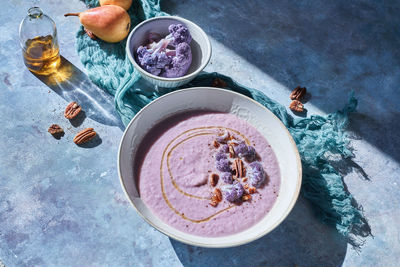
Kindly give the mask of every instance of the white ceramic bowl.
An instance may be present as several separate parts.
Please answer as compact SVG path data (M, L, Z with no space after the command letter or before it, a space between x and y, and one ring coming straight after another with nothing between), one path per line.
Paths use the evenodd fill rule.
M196 77L199 72L203 70L208 63L211 57L211 44L205 32L201 28L191 21L175 16L163 16L161 17L157 17L146 20L139 24L132 30L127 39L126 50L129 59L133 65L141 74L143 78L160 87L172 88L180 86L189 82ZM192 53L192 62L187 74L185 76L177 78L167 78L161 77L151 74L140 67L134 58L138 47L142 45L146 44L149 34L150 33L157 33L163 36L169 35L168 27L172 24L178 24L176 23L184 24L188 28L192 38L190 45Z
M223 89L199 87L175 91L165 95L152 102L142 109L132 120L127 127L122 138L119 149L118 162L120 180L128 198L141 216L150 224L161 232L179 241L196 246L209 247L229 247L244 244L259 238L271 231L281 223L290 212L296 201L300 190L302 173L301 168L301 163L297 148L289 132L279 119L270 111L255 101L243 95ZM276 155L281 173L281 184L278 198L270 211L263 219L253 226L241 232L227 236L213 238L209 237L201 237L182 232L166 224L148 209L141 199L136 186L134 176L134 165L136 150L144 136L153 126L171 115L190 110L211 110L232 113L254 126L268 141Z

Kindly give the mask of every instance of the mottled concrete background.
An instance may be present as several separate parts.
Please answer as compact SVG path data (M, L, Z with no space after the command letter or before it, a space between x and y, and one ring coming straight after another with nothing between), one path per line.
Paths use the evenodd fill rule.
M306 86L312 95L306 106L309 114L325 114L341 108L345 103L350 90L355 90L359 103L358 112L351 117L352 144L355 150L355 160L336 164L345 175L345 181L349 190L363 207L374 237L368 237L360 251L356 251L331 228L321 224L314 216L308 202L301 197L288 218L272 233L248 245L230 249L205 249L188 246L172 240L147 225L128 203L119 183L116 166L117 148L122 133L120 121L113 111L112 99L92 84L85 74L74 47L74 37L79 25L77 18L64 18L63 13L84 10L84 5L78 1L40 1L39 5L54 19L58 27L61 52L64 58L64 64L73 74L71 79L59 85L52 85L45 79L39 79L24 68L18 41L18 26L32 2L12 0L3 2L0 12L0 115L2 123L0 130L0 266L265 266L397 266L400 259L400 197L399 193L400 131L400 1L238 1L176 1L163 1L163 8L168 12L188 18L201 26L212 37L213 57L206 71L217 71L230 76L244 84L258 89L287 106L291 89L298 85ZM73 137L81 128L93 126L101 137L90 147L77 147L72 142ZM79 100L86 112L86 117L72 126L61 113L70 100ZM51 123L59 123L66 131L66 135L57 141L46 132Z

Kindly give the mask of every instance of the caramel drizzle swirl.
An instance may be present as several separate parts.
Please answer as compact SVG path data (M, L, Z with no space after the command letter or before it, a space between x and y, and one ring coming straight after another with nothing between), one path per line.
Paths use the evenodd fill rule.
M209 199L209 198L193 195L182 190L178 185L173 177L172 172L170 166L170 158L172 154L173 151L181 144L197 136L210 135L214 133L200 133L198 134L192 135L182 140L173 146L167 155L167 167L169 175L170 175L171 181L175 188L181 193L189 197L200 199Z
M186 192L181 189L176 182L174 178L171 170L169 161L172 153L179 145L185 142L190 139L198 136L215 134L215 132L206 131L204 130L217 129L224 129L235 133L239 135L244 139L247 144L250 144L250 141L242 134L240 132L230 128L219 126L210 126L206 127L200 127L187 130L183 132L170 141L164 150L161 161L160 170L160 177L162 196L169 208L184 219L192 222L197 223L205 222L210 220L214 217L236 206L231 205L205 218L201 219L193 219L189 218L185 215L177 210L170 202L165 192L164 184L163 165L165 157L167 156L167 167L170 178L173 185L176 190L186 196L193 198L201 199L206 200L210 198L193 195ZM189 133L187 137L176 144L172 147L168 153L167 152L169 148L174 142L187 133Z

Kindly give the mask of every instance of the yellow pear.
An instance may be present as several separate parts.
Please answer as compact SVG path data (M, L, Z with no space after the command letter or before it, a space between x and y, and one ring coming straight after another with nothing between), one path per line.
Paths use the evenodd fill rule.
M82 25L88 30L101 39L107 42L113 43L118 42L122 40L128 35L131 24L130 18L127 12L122 7L114 5L108 5L94 8L78 13L68 13L63 16L78 16Z
M125 9L125 10L129 10L129 9L132 4L132 0L100 0L100 6L111 5L116 5L121 7Z

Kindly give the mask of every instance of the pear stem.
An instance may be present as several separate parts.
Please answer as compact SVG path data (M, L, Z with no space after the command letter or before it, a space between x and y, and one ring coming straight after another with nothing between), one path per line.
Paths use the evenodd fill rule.
M65 17L70 16L79 16L80 13L68 13L64 14Z

